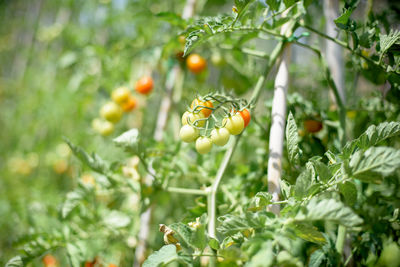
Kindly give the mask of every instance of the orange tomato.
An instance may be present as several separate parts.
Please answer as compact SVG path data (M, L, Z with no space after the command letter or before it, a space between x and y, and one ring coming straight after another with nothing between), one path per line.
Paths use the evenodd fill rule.
M50 254L46 254L48 255L44 256L42 260L45 267L53 267L57 265L57 262L56 258L52 255Z
M136 108L137 104L137 101L135 97L131 96L130 96L128 100L124 103L121 105L123 106L121 106L124 112L128 112L131 111Z
M312 133L316 133L320 131L323 127L323 126L322 122L315 120L309 119L304 121L304 128L305 128L307 132Z
M117 265L113 264L109 264L108 267L117 267Z
M206 68L207 64L206 60L204 58L197 54L192 54L190 55L189 55L186 61L187 66L190 71L196 74L200 73L201 72Z
M247 126L250 122L251 118L250 111L249 113L248 109L243 109L243 110L239 112L239 113L243 119L244 121L244 127L248 127Z
M198 106L203 106L207 107L212 108L214 107L211 101L202 101L196 98L196 99L192 101L191 105L191 109L195 109L197 105ZM199 108L196 110L200 110L200 111L205 117L209 117L211 115L212 111L211 109L205 108Z
M144 76L138 80L135 85L135 89L138 93L147 95L147 94L151 93L151 92L153 88L153 79L149 76Z

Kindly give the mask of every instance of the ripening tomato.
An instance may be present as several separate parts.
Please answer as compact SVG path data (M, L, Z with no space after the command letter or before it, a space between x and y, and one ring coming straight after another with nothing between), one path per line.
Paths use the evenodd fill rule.
M210 116L212 112L212 108L214 107L212 102L210 101L202 101L197 98L193 100L191 104L191 109L198 111L199 111L205 116L203 117L208 117ZM200 107L197 106L203 106L205 107ZM198 107L198 108L196 110L196 107Z
M199 135L199 130L194 127L190 125L184 125L181 129L179 135L182 141L189 143L195 141Z
M201 137L200 137L196 140L196 144L195 146L198 153L202 154L206 154L206 153L210 152L210 151L212 147L212 142L211 138L203 136Z
M197 74L201 72L206 69L207 64L206 60L204 58L197 54L190 54L186 60L186 64L189 70L194 73Z
M102 107L100 111L100 115L107 120L114 123L118 122L121 118L123 113L123 111L120 106L113 102L109 102L102 106Z
M307 132L312 133L316 133L320 131L323 127L323 126L322 122L315 120L309 119L304 121L304 128L305 128Z
M126 87L120 87L113 90L113 91L111 95L112 100L116 103L121 105L122 104L126 102L129 98L130 96L130 92L128 88Z
M229 131L224 127L220 128L214 129L211 131L211 139L214 144L219 146L223 146L229 141L230 135Z
M244 127L244 121L242 117L239 113L236 113L235 115L223 119L223 124L228 131L233 135L237 135L241 133L243 131Z
M188 124L188 119L189 121L189 122L193 124L194 122L195 124L196 120L203 119L206 117L201 112L197 113L194 113L187 111L183 114L182 119L182 125L184 125ZM201 127L203 127L205 124L205 120L200 120L202 121L197 121L196 126Z
M117 267L117 265L113 264L109 264L108 267Z
M45 255L47 256L44 256L42 260L45 267L55 267L57 264L57 260L53 255L49 254Z
M135 89L138 93L146 95L150 93L152 93L151 92L153 88L153 79L149 76L144 76L138 80L135 85Z
M137 101L135 97L131 96L130 96L127 101L122 104L121 106L124 112L128 112L131 111L136 108L137 104Z
M244 109L241 111L239 113L243 119L244 121L244 127L247 127L250 122L251 118L251 116L249 110L245 108L246 109Z

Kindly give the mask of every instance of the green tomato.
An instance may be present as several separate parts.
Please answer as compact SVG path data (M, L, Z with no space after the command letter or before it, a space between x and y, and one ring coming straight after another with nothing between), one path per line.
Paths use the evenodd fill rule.
M209 152L211 152L210 151L212 147L212 141L210 138L206 137L202 136L204 137L199 137L196 141L196 148L197 152L201 154L205 154Z
M400 266L400 249L396 242L391 242L391 243L385 246L384 247L378 261L377 266L398 267Z
M199 130L190 125L184 125L180 130L179 137L180 135L181 140L188 143L193 142L196 140L199 135Z
M211 60L214 65L218 67L220 67L224 65L225 65L225 61L221 54L217 52L216 52L211 55Z
M214 128L211 132L211 139L214 144L220 146L224 146L229 140L230 136L230 132L224 127L223 128L215 129Z
M230 117L226 118L223 119L223 125L225 125L225 128L233 135L237 135L241 133L243 131L244 127L244 121L240 114L238 113Z
M205 116L201 113L194 113L187 111L183 114L182 119L182 125L187 125L189 120L192 124L197 120L205 118ZM205 120L201 120L203 121L197 121L196 126L201 127L203 127L205 124Z
M107 136L113 133L114 129L114 125L110 122L97 118L92 121L92 126L94 130L104 136Z
M101 117L102 117L107 120L114 123L118 122L121 118L123 114L123 111L120 106L113 102L109 102L102 106L100 113Z

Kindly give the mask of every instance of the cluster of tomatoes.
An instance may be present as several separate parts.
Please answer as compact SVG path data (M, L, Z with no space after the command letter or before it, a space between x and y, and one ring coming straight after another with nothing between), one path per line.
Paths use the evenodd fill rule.
M114 124L121 120L124 112L127 113L133 111L137 106L137 99L132 95L130 89L127 87L123 86L119 87L112 91L111 97L112 101L110 101L103 105L100 110L100 114L101 118L97 118L93 120L92 125L93 129L100 134L104 136L107 136L113 133L114 129ZM153 89L154 84L153 79L149 76L144 76L138 80L135 85L135 90L140 94L146 95L150 94Z
M239 135L249 123L251 119L250 113L248 109L244 108L240 110L232 109L230 111L227 115L222 118L222 122L219 122L216 116L211 116L216 110L222 107L222 103L221 101L216 108L211 100L197 98L191 103L190 110L185 112L182 117L182 127L179 134L181 140L188 143L195 142L195 146L198 153L203 154L210 152L212 145L223 146L229 141L231 135ZM210 133L208 133L208 125L211 117L214 122L214 127L212 128ZM203 134L200 134L202 129Z

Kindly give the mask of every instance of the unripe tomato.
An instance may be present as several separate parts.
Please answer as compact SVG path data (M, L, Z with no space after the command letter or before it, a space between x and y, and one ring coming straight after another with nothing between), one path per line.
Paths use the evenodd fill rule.
M229 131L224 127L223 128L213 129L211 132L211 139L214 144L219 146L223 146L229 141L230 135Z
M315 120L309 119L304 121L304 128L305 128L307 132L312 133L316 133L320 131L323 127L322 122Z
M188 119L189 121L189 122L193 124L196 120L202 119L206 117L201 112L197 113L194 113L187 111L183 114L182 119L182 125L184 125L188 124ZM200 120L202 121L197 121L197 122L196 126L201 127L203 127L205 124L205 120Z
M223 119L223 125L225 125L225 128L233 135L237 135L239 134L243 131L244 127L244 121L242 117L239 113L236 113L236 114L230 117L226 118Z
M186 40L185 36L181 35L178 37L178 39L179 43L183 45L185 45L186 41Z
M118 104L122 104L126 102L129 98L130 96L130 92L128 88L126 87L120 87L112 91L111 97L114 102Z
M114 132L114 127L113 123L97 118L92 121L92 128L97 132L104 136L107 136Z
M201 72L205 69L207 64L205 59L199 55L197 54L190 54L186 60L186 63L189 70L194 73L197 74Z
M202 101L196 98L196 99L193 100L191 104L191 109L195 110L194 109L198 106L202 106L208 107L210 108L204 108L200 107L196 109L196 111L200 111L204 116L204 117L208 117L211 115L212 111L212 109L208 109L214 107L211 101Z
M135 85L135 89L138 93L147 95L148 94L152 91L153 87L153 79L149 76L144 76L138 80Z
M239 112L239 113L243 119L244 121L244 127L247 127L250 122L251 118L250 111L249 113L248 109L243 109L243 110Z
M210 151L212 147L212 141L210 138L202 136L203 137L199 137L196 141L196 148L197 152L201 154L205 154L209 152L211 152Z
M224 59L221 55L220 53L213 53L211 57L211 61L215 66L220 67L224 65L225 64L225 60Z
M199 135L199 130L190 125L184 125L181 129L179 135L182 141L189 143L195 141Z
M118 122L121 118L123 113L123 111L120 106L113 102L109 102L102 106L102 107L100 111L100 115L107 120L114 123Z
M45 256L44 256L42 260L45 267L53 267L57 265L57 261L55 257L53 255L49 254Z
M396 242L392 242L384 247L377 263L377 266L398 267L400 266L400 249Z
M124 112L128 112L131 111L136 108L137 104L137 101L135 97L131 96L130 96L128 100L124 103L121 106Z

